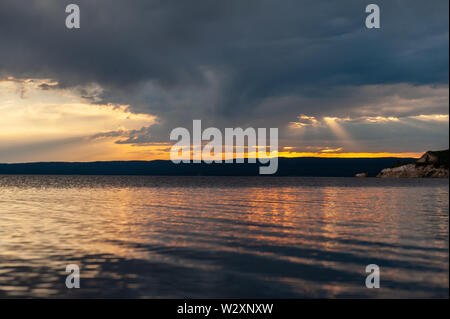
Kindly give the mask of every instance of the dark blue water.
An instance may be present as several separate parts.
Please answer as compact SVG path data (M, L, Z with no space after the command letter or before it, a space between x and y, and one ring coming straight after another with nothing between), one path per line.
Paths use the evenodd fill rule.
M408 179L404 180L337 178L214 177L28 176L0 176L0 297L103 297L162 298L171 297L204 298L228 298L259 297L280 298L391 297L400 298L419 297L432 298L449 296L448 253L449 180ZM81 271L81 289L68 289L65 285L67 264L78 264ZM367 289L365 266L376 263L380 268L380 289Z

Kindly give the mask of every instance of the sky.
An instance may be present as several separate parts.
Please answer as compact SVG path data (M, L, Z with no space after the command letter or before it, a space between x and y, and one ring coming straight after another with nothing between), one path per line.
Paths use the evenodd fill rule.
M449 30L448 1L377 0L381 13L381 29L366 29L365 24L367 2L359 0L328 1L298 0L230 0L226 1L206 0L184 1L160 0L73 0L69 1L53 0L27 1L23 0L0 0L0 162L127 160L168 159L172 143L169 139L170 131L178 126L192 129L192 120L201 119L203 127L279 128L279 156L366 157L395 156L401 157L418 156L426 150L447 149L449 144ZM70 3L78 4L81 11L81 29L67 29L65 7Z

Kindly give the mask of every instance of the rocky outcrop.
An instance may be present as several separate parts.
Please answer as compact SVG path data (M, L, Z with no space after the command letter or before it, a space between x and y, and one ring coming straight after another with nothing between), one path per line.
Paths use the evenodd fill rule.
M384 169L376 176L383 178L449 178L449 171L448 160L449 150L444 151L432 152L430 151L425 153L417 162L398 165L394 167Z
M413 164L408 164L393 168L387 168L382 170L376 177L386 177L409 178L422 178L426 177L433 178L449 178L449 172L448 168L437 168L432 165L418 165L415 163L411 163Z
M360 178L365 178L369 177L369 174L364 172L365 173L359 173L354 176Z

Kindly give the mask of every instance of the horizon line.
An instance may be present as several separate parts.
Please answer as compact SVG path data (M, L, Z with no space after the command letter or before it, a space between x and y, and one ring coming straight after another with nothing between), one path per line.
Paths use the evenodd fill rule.
M269 156L266 158L273 158L275 157L288 159L303 158L313 158L336 159L378 159L387 158L410 159L418 159L426 152L420 153L393 153L383 152L381 153L330 153L326 154L318 153L309 153L283 154L280 156ZM155 159L129 159L125 160L117 159L106 160L106 159L79 161L81 160L72 161L66 160L31 161L19 162L0 162L1 165L27 164L46 163L91 163L114 162L143 162L166 161L170 162L172 160L165 158L157 158ZM244 159L248 159L248 157L244 157ZM237 159L235 156L233 160ZM299 157L298 154L302 154Z

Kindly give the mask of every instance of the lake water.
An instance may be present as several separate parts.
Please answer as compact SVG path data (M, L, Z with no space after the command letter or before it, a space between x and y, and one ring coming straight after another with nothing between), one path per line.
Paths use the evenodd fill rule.
M333 298L337 297L390 298L449 298L449 180L397 179L234 177L48 176L0 176L0 297L52 297L199 298ZM68 289L65 284L67 264L79 265L81 273L80 289ZM365 287L366 267L369 263L380 266L380 289L370 289Z

